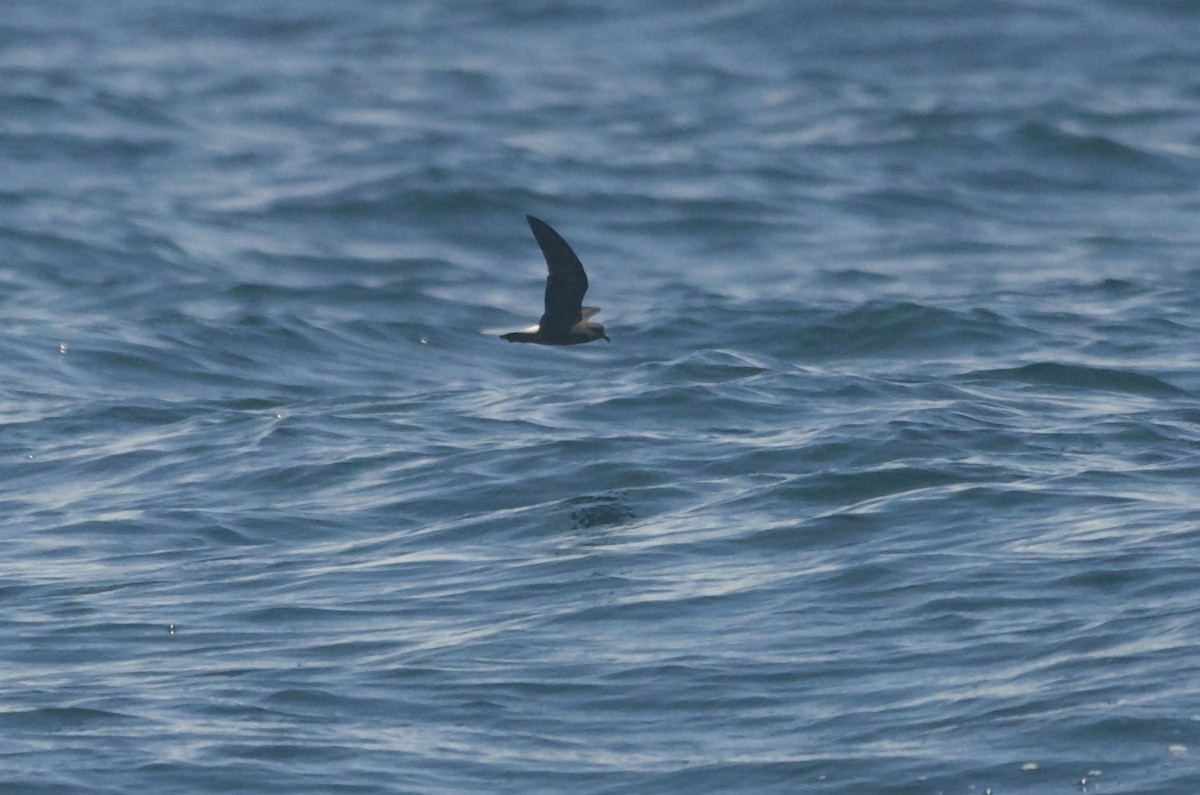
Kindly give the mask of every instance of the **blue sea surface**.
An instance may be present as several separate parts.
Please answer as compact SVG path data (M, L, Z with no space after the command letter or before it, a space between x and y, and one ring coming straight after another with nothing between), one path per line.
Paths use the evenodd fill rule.
M1178 0L699 0L461 0L172 0L7 0L0 28L0 794L790 793L900 795L1200 792L1200 4ZM547 268L523 218L529 212L553 225L581 256L611 341L568 347L507 344L497 337L539 317Z

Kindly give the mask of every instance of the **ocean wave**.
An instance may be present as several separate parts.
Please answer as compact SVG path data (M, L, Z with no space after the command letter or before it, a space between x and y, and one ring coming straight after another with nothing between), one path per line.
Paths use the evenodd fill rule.
M1052 362L1037 362L1013 368L977 371L963 375L962 379L968 381L1006 381L1032 386L1055 387L1123 393L1153 397L1177 397L1187 395L1186 391L1156 377L1131 371Z

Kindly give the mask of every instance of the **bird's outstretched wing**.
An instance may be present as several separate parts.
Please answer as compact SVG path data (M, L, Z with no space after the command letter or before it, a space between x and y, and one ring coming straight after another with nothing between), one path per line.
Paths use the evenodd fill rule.
M549 273L546 284L544 313L539 323L541 334L551 337L568 335L570 331L581 319L581 304L588 287L588 281L581 262L563 238L546 223L532 216L527 216L527 220L542 251L547 264Z

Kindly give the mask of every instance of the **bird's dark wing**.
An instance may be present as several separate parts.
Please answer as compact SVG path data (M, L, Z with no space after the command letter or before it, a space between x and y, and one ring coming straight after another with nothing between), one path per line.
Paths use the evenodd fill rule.
M531 215L526 218L546 260L549 272L546 285L544 313L539 323L540 333L549 336L565 336L581 318L581 304L588 287L588 281L581 262L563 238L547 224Z

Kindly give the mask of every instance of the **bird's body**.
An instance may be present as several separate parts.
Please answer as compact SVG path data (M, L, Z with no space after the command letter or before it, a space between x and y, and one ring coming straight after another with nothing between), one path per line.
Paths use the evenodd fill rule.
M532 216L527 216L527 220L542 251L548 267L548 274L545 291L544 313L536 326L530 329L501 335L506 341L552 345L570 345L586 343L601 338L609 340L601 324L592 322L588 319L600 311L599 307L582 307L582 301L588 287L588 281L581 262L563 238L547 224Z

